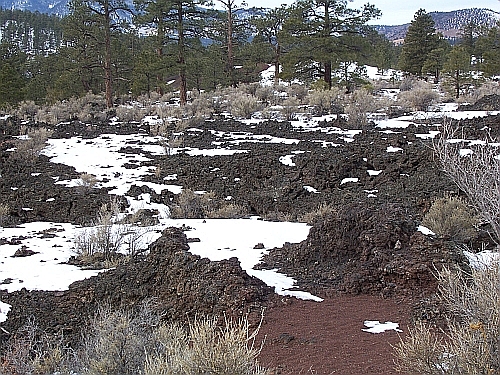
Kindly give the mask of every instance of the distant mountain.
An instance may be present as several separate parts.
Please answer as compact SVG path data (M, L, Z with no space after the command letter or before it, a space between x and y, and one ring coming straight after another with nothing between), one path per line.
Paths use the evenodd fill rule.
M473 8L469 9L465 9L448 12L429 12L435 23L437 31L442 33L447 39L454 39L458 37L463 26L471 22L477 24L491 27L496 25L497 22L500 21L500 13L489 9L479 8ZM395 41L404 39L410 23L401 25L391 26L378 25L374 27L378 32L385 35L390 40Z
M45 14L62 16L68 13L68 9L67 6L68 0L0 0L0 8L8 10L28 10L26 11L45 13Z

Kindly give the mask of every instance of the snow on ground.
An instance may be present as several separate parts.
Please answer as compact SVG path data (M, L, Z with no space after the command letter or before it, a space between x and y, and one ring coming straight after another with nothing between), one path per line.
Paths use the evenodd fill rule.
M8 312L10 311L11 307L11 305L1 302L0 303L0 323L5 322L7 319Z
M239 146L248 143L278 143L291 145L300 143L298 139L251 133L263 120L243 120L248 126L248 132L227 132L212 130L212 134L217 138L211 149L181 148L171 148L167 150L160 144L161 138L144 135L102 135L93 139L72 138L68 139L51 139L48 146L43 152L52 162L73 166L78 172L95 175L99 181L95 188L105 187L112 188L110 194L125 195L133 184L140 186L146 185L158 193L166 189L178 195L183 187L175 184L176 175L167 176L164 184L142 181L143 177L154 173L154 167L139 167L140 163L150 160L146 153L153 155L175 155L182 152L194 157L200 156L230 155L249 152L244 149L225 148L226 145ZM149 194L142 194L138 198L126 197L130 205L128 212L132 213L142 208L156 209L160 212L160 224L149 228L145 237L144 247L160 236L161 230L169 226L187 226L193 229L187 232L188 237L199 238L200 242L190 242L190 252L215 261L237 256L243 269L276 289L277 293L317 301L322 299L308 293L297 290L293 279L274 270L254 270L253 268L268 249L281 246L286 242L296 243L306 239L310 228L302 223L266 222L256 218L244 219L173 220L169 218L168 206L151 203ZM2 286L10 292L24 287L30 290L65 290L74 281L95 275L102 271L83 270L63 263L73 254L72 239L84 229L67 223L45 223L30 223L14 228L0 228L0 236L10 244L0 245L0 270L3 279ZM422 139L434 138L440 131L428 130L426 125L414 123L422 119L436 119L436 125L445 117L459 119L482 117L500 112L475 111L457 112L456 104L449 103L436 106L432 112L420 112L392 119L375 117L376 128L385 133L394 133L413 124L420 130L415 136ZM315 132L337 136L345 143L355 142L355 138L362 130L347 130L324 124L337 118L335 114L310 118L300 116L290 123L297 132ZM499 253L487 252L475 254L465 252L472 266L478 269L500 259ZM376 333L392 330L400 332L397 323L366 320L364 332ZM306 151L297 150L280 157L279 162L291 167L296 166L292 158ZM17 250L21 250L23 246L38 253L27 257L12 257ZM55 178L55 182L71 188L82 184L81 180L63 181ZM10 306L0 301L0 322L6 319ZM335 143L317 139L321 147L341 147L342 143ZM268 83L273 79L273 66L262 76ZM367 74L373 78L383 78L373 68L367 67ZM161 123L159 119L149 116L143 120L155 125ZM340 185L359 182L357 178L344 178ZM405 152L402 148L388 147L386 152ZM426 235L434 235L426 228L421 226L417 229ZM379 175L383 170L367 170L370 176ZM376 197L377 190L365 190L369 197ZM313 186L303 186L308 192L319 193ZM391 97L397 94L397 89L383 94ZM125 153L120 150L134 148L136 153ZM264 249L254 249L258 243L264 244ZM136 164L138 168L125 168L131 164ZM388 72L385 79L396 73ZM201 131L194 128L185 131Z
M192 228L186 235L192 238L199 238L200 242L190 243L191 252L214 261L238 257L242 267L248 273L261 279L268 285L275 287L278 294L296 296L300 298L320 301L321 299L305 292L287 290L294 287L295 281L291 278L272 270L252 270L267 249L281 246L286 242L296 243L306 239L310 227L303 223L269 222L253 219L208 219L204 220L188 219L177 220L169 219L161 219L158 226L143 228L148 235L141 237L143 241L141 247L145 248L160 236L162 229L171 226ZM103 271L85 270L64 263L74 254L72 246L74 236L84 229L67 223L34 222L13 228L0 228L0 236L10 243L0 246L0 272L3 278L2 287L10 292L24 288L31 290L65 290L75 281L96 275ZM37 253L27 257L13 257L14 252L27 248ZM253 248L259 243L264 244L264 250ZM28 237L23 240L21 236Z
M403 332L399 327L398 323L389 322L381 323L381 322L377 320L378 321L365 320L364 325L369 328L363 329L362 330L362 331L370 333L382 333L389 330L393 330L397 332Z
M149 194L141 194L138 198L126 197L130 204L129 214L142 208L157 209L160 213L160 225L149 228L150 235L144 237L143 248L159 237L162 229L168 226L187 226L192 228L188 236L200 238L200 242L190 244L192 253L215 260L237 257L243 269L274 287L279 294L320 301L318 297L294 289L295 280L274 270L252 270L266 250L275 247L280 247L286 242L299 242L306 239L311 227L300 223L266 222L258 219L178 220L169 219L168 206L151 203ZM64 264L73 253L72 245L74 236L85 229L66 223L37 222L25 224L15 228L0 228L0 236L10 244L0 245L0 269L3 279L2 286L10 292L24 288L31 290L65 290L72 282L95 275L103 271L91 271ZM72 166L79 172L95 175L100 182L96 187L111 187L111 194L125 195L132 185L146 185L159 193L166 189L176 194L181 192L182 186L170 184L157 184L140 180L145 176L154 172L152 167L125 168L127 164L139 164L150 159L143 152L148 152L154 155L165 155L165 149L159 145L160 138L143 135L124 135L106 134L93 139L72 138L68 139L51 139L47 148L43 152L53 162ZM219 148L204 150L186 148L181 151L191 155L229 155L246 150L230 150ZM251 141L292 144L299 141L259 135L252 137ZM16 251L23 248L32 250L37 253L27 257L12 257ZM55 181L70 188L82 184L81 180ZM237 134L219 134L236 142L240 141ZM122 148L137 148L137 153L123 153ZM265 250L253 249L257 243L264 243ZM170 156L182 150L174 149ZM175 181L175 175L165 181Z

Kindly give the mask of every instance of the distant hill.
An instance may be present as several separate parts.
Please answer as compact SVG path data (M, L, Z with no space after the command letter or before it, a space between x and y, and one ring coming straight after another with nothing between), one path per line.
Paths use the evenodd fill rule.
M0 0L0 8L6 10L28 10L26 11L45 13L45 14L62 16L68 13L68 9L67 6L68 0Z
M446 12L429 12L435 23L437 31L442 33L446 38L451 39L457 38L463 25L470 23L492 27L500 20L500 13L489 9L479 8L472 8ZM378 25L374 27L378 32L385 35L390 40L395 41L404 39L410 23L401 25L391 26Z

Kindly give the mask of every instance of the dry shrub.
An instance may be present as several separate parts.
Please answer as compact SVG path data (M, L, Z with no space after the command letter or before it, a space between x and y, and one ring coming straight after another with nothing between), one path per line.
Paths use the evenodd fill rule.
M281 106L280 112L287 121L291 121L296 119L299 110L300 100L295 97L291 97L284 100Z
M16 149L16 156L20 157L20 158L29 162L34 162L46 145L47 140L49 139L53 132L54 131L44 128L32 129L28 129L23 127L21 130L21 137L15 141Z
M94 257L103 258L107 261L112 260L118 251L123 239L122 231L113 226L113 219L119 212L118 202L113 201L108 204L102 205L92 225L84 228L75 234L74 239L74 251L80 259L91 264Z
M49 123L54 125L60 122L73 120L77 119L83 122L100 122L105 121L108 117L107 109L105 99L103 95L97 95L90 92L85 95L85 96L57 102L51 106L40 109L35 117L36 121Z
M344 95L341 89L334 86L331 90L317 90L311 91L305 99L312 108L313 114L320 116L328 114L338 114L343 112L343 108L342 103L344 99Z
M108 307L101 307L89 324L89 329L85 333L82 348L78 351L79 365L81 373L87 375L117 375L140 374L144 365L146 353L150 346L156 344L149 341L154 329L159 323L159 317L152 315L150 311L143 309L135 314L130 311L119 310L115 311Z
M268 104L276 104L276 98L275 93L273 88L268 86L264 86L258 85L258 86L255 91L254 95L260 102Z
M262 346L255 347L255 339L260 327L252 330L246 318L236 321L226 319L222 324L215 318L196 318L186 328L174 323L165 322L162 315L157 312L157 306L147 300L138 312L129 312L121 310L114 311L109 308L101 308L91 322L82 347L78 353L79 363L78 373L86 375L123 375L134 374L157 375L178 374L193 375L198 374L243 375L266 374L267 372L259 367L256 359Z
M423 374L430 375L441 375L445 373L446 365L444 355L446 351L443 341L442 335L437 334L421 322L417 322L413 328L409 328L406 339L400 341L400 343L394 347L396 360L395 361L395 370L400 373L419 375Z
M409 91L421 86L422 81L417 78L413 76L407 76L402 79L400 83L399 88L401 91Z
M257 357L260 353L261 347L255 347L255 339L260 327L252 331L246 318L236 321L226 319L222 327L219 326L217 319L213 318L208 318L204 319L196 319L190 324L189 329L190 349L183 358L185 368L185 373L189 374L200 373L205 373L225 375L236 374L240 375L267 374L266 370L259 367L256 362Z
M81 173L80 178L77 182L78 187L83 191L81 192L87 192L92 189L96 187L99 181L95 175L87 173Z
M207 118L211 118L215 112L215 109L213 105L213 100L211 96L207 94L202 93L185 106L185 112L186 110L185 116L189 118L200 118L204 119Z
M6 375L31 374L48 374L61 373L66 370L66 360L67 354L65 349L62 344L63 340L62 335L52 335L47 333L39 328L33 319L29 319L9 340L0 363L0 373Z
M260 110L262 106L261 106L256 97L239 91L235 91L228 99L229 105L229 110L232 115L237 118L243 118L247 119L251 117L254 113Z
M170 213L172 218L180 219L183 218L240 218L246 216L246 210L242 207L236 204L223 200L217 198L214 192L202 193L196 193L189 189L184 189L181 193L176 196L174 203L170 208Z
M189 189L185 189L175 197L174 204L170 208L171 217L176 219L185 218L206 218L206 212L211 210L214 203L212 203L215 197L215 193L211 192L210 193L198 194Z
M500 84L496 81L492 81L488 80L481 85L472 90L468 90L465 95L463 95L456 101L463 103L474 103L485 96L492 95L500 95Z
M39 110L40 109L38 105L36 105L34 101L24 101L19 104L17 111L16 110L15 115L19 118L24 120L28 120L32 121L35 117Z
M7 218L9 216L10 210L9 206L5 203L0 203L0 226L2 226L4 222Z
M237 204L231 203L221 203L219 207L206 213L208 218L220 219L243 218L247 215L247 211L241 206Z
M471 273L467 273L462 270L454 271L447 269L442 270L438 275L440 289L439 296L445 305L449 316L447 333L434 332L422 324L416 326L396 348L396 363L398 371L408 374L466 374L471 375L498 374L500 370L500 349L499 345L500 329L500 269L497 263L478 269L474 269Z
M295 221L296 217L291 213L284 212L276 210L275 211L271 211L266 213L263 215L263 219L267 221L284 222L290 222Z
M430 229L439 236L457 241L464 241L471 238L475 232L475 228L478 223L478 220L473 209L471 209L461 197L445 197L436 199L422 220L422 225Z
M150 112L150 108L146 107L140 107L136 105L131 105L129 106L119 106L115 108L116 115L121 121L126 122L140 121L142 119Z
M430 106L437 103L439 101L440 97L439 93L432 89L432 85L426 82L422 81L417 81L414 87L410 90L404 91L402 90L398 96L398 101L401 106L408 108L412 110L423 111L427 111Z
M294 97L298 99L298 100L302 102L307 96L309 92L308 88L305 85L301 84L291 84L291 85L284 87L284 89L288 95L288 97ZM279 90L280 86L278 86Z
M461 142L448 142L452 139L465 139L461 133L448 122L444 122L442 127L441 136L435 139L433 145L434 152L443 170L467 196L471 205L475 208L481 218L490 224L497 240L500 241L500 191L497 187L500 182L500 162L497 158L498 152L498 147L494 140L487 140L480 144L469 146L473 152L465 156L461 155L460 151L463 146Z
M314 223L327 217L331 215L335 212L335 210L333 206L327 203L323 202L313 211L308 212L302 215L302 216L299 220L300 222L304 222L310 225L314 225Z
M358 126L362 127L367 125L368 121L367 114L376 110L377 109L375 97L365 89L361 89L355 91L351 94L345 107L345 112L348 116L348 123L353 126Z

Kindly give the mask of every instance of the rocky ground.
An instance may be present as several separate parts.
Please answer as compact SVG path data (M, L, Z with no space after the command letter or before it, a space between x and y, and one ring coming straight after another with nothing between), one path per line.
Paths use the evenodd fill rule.
M177 184L193 190L213 191L220 199L229 196L250 215L298 220L327 202L331 209L327 214L316 216L307 241L288 245L270 251L259 266L263 268L277 268L298 280L300 287L327 299L321 304L279 298L269 287L242 271L236 258L215 263L190 254L186 234L177 229L166 229L159 240L152 244L148 255L86 280L75 283L65 292L20 291L11 293L0 292L0 300L14 306L0 336L3 341L30 316L35 316L41 326L50 330L63 330L70 341L78 336L86 318L103 300L115 307L136 305L146 298L157 298L169 317L177 320L198 314L259 314L261 307L268 307L262 331L270 336L262 354L262 363L274 367L276 373L392 373L389 343L396 343L397 335L376 345L360 332L351 316L363 319L364 312L380 309L381 319L398 319L404 325L411 321L412 311L420 317L427 316L422 307L437 288L433 272L443 266L467 267L464 257L449 240L426 236L416 230L433 200L446 192L458 194L457 188L440 170L433 158L430 140L420 136L438 128L437 121L417 122L407 128L385 131L370 124L352 138L331 131L332 126L349 131L347 124L339 121L322 123L314 132L294 127L288 123L268 122L251 125L222 119L198 124L195 130L186 130L183 137L184 147L212 148L215 141L222 147L248 150L231 156L194 157L184 154L157 156L142 152L152 159L144 164L156 166L161 173L147 177L153 182L162 182L165 176L177 174ZM0 194L2 202L8 202L9 212L3 219L3 226L35 221L69 222L79 224L90 222L102 204L109 201L107 190L69 188L54 184L54 178L68 179L80 176L73 168L49 162L47 157L21 158L11 151L21 123L11 118L0 122ZM85 139L108 133L149 133L149 126L134 123L119 126L89 126L76 121L53 128L53 138L81 136ZM479 138L500 133L500 115L461 121L468 136ZM172 204L177 198L165 189L161 195L145 186L133 186L128 194L150 193L152 202ZM297 143L246 142L237 145L228 133L250 138L259 135L296 139ZM298 150L291 165L282 164L279 158ZM365 350L378 351L375 362L362 354ZM337 324L350 333L343 336L335 330ZM330 323L333 334L319 331ZM315 363L310 369L304 361L304 357ZM136 145L123 151L138 153ZM291 332L290 324L300 328L296 333ZM340 146L323 147L326 141ZM387 152L389 147L402 149L396 152ZM57 198L54 204L47 204L48 198ZM315 192L303 187L312 186Z

